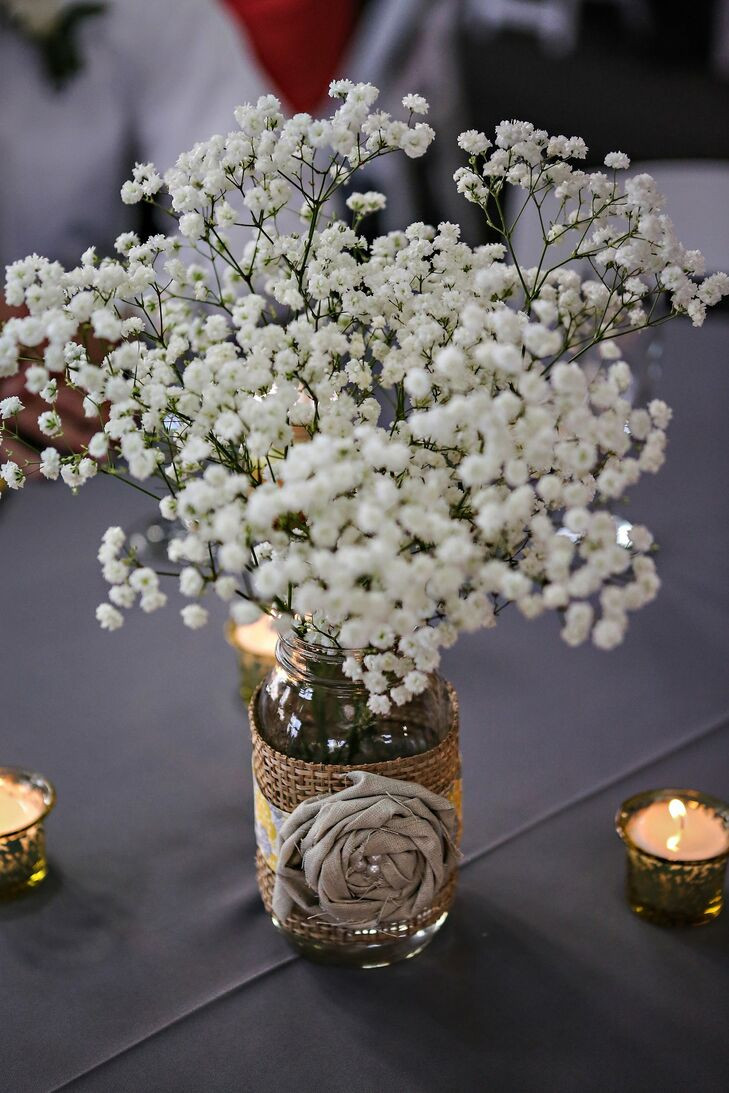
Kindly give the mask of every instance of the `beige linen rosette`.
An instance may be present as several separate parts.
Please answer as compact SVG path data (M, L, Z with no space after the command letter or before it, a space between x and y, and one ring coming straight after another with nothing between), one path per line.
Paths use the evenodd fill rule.
M458 707L455 693L449 685L450 729L441 744L419 755L355 767L309 763L287 757L264 742L256 727L256 694L249 706L253 753L258 882L264 905L289 932L305 940L350 943L359 939L369 943L411 934L437 921L449 908L454 897L460 826L460 759L458 745Z

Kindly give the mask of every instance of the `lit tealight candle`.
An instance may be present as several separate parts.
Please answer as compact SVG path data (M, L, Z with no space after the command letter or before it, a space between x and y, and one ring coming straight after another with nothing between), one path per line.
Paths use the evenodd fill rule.
M257 658L274 661L278 634L269 615L264 615L253 624L233 626L231 633L231 642L241 651L246 652Z
M616 818L616 827L628 851L628 897L632 909L641 916L661 924L696 924L709 921L717 916L722 908L724 874L729 853L729 806L716 799L695 791L666 789L639 794L624 803Z
M0 768L0 897L13 896L41 882L47 874L43 821L55 802L55 793L51 784L39 776L10 768Z
M5 835L19 831L28 826L38 819L43 810L43 802L26 795L20 797L15 793L16 787L9 787L4 779L0 778L0 835Z
M695 800L683 800L677 796L665 801L656 801L636 813L627 824L627 833L636 845L649 853L672 860L687 861L699 861L714 857L729 850L729 834L721 817Z
M235 625L232 621L228 623L226 631L229 643L237 650L240 666L240 693L246 706L260 682L274 665L278 635L273 621L270 616L264 615L254 623L246 625Z

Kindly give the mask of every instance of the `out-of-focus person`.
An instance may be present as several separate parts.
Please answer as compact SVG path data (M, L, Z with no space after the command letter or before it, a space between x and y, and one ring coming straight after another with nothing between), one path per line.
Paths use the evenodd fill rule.
M152 161L162 173L194 142L232 129L234 107L274 90L290 111L314 110L325 101L329 82L336 74L355 21L356 0L236 0L111 0L80 4L70 0L0 0L0 252L0 268L34 251L71 266L91 244L100 256L112 252L115 239L124 231L139 229L139 206L125 206L118 194L136 162ZM0 381L0 397L21 396L26 409L17 416L18 427L25 440L42 447L49 443L37 428L37 416L46 406L23 389L22 375ZM74 395L61 387L58 402L68 424L61 444L77 450L92 432ZM150 222L148 206L143 231L166 229L165 222ZM0 323L10 313L0 291Z
M223 4L210 0L110 0L101 3L78 4L65 0L0 0L0 268L34 251L69 266L92 244L100 255L111 253L118 234L139 228L139 207L122 204L119 191L137 161L153 161L161 171L172 165L180 152L216 132L230 131L235 107L272 89L245 36ZM63 387L58 397L67 422L63 445L77 450L93 431L81 413L80 400ZM23 389L18 427L25 440L44 448L49 442L37 428L37 414L47 407ZM19 376L0 382L0 397L20 395L24 379ZM10 313L0 290L0 323ZM33 450L18 445L23 463ZM7 458L10 446L6 440L3 455ZM165 229L163 222L146 228Z
M403 95L414 91L424 96L431 105L427 119L438 135L425 160L416 162L405 157L389 156L378 160L367 181L373 189L384 191L388 199L385 209L370 221L374 233L398 229L416 219L435 224L446 219L459 223L469 242L481 242L481 219L474 208L457 193L452 174L464 161L456 143L458 133L471 124L471 108L466 98L462 55L464 0L369 0L361 15L357 31L345 61L346 74L354 80L373 82L381 91L380 107L393 113L400 109Z
M91 243L102 253L111 252L116 236L134 226L135 212L120 202L119 191L135 162L152 160L161 171L171 166L180 152L213 133L232 129L234 106L270 91L270 84L242 33L238 33L225 6L212 0L113 0L98 4L76 4L68 0L0 0L0 203L0 266L36 251L65 264L74 263ZM78 68L58 74L61 54L75 51ZM46 10L45 26L40 26L31 13L39 6ZM80 14L68 24L75 8Z
M224 4L241 23L261 64L290 111L314 113L327 107L326 99L329 83L336 77L349 75L342 68L342 60L350 43L362 5L360 0L245 0L223 0Z

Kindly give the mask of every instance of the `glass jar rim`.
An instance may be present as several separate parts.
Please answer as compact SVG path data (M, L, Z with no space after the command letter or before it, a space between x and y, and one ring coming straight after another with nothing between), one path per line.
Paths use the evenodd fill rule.
M29 822L17 828L0 833L0 839L20 834L43 822L56 804L57 796L54 785L41 774L22 768L0 766L0 781L9 776L17 782L27 784L41 793L44 804L43 810Z
M279 642L285 646L300 648L308 653L334 660L352 657L361 661L370 651L367 647L347 647L336 644L327 645L323 643L311 641L299 635L293 627L283 633L279 634Z
M361 680L352 679L344 673L343 666L346 658L354 658L361 666L370 650L363 648L352 648L335 645L328 645L310 641L302 637L292 628L279 636L276 646L276 661L284 670L294 672L320 682L324 682L314 673L307 672L304 664L295 662L297 654L311 664L328 665L335 669L341 670L341 679L336 682L349 688L360 688L365 687ZM328 679L329 686L335 682Z

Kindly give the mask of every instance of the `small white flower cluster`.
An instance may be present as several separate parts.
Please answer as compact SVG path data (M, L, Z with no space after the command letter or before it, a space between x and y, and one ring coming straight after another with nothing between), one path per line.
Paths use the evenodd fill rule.
M697 251L687 251L677 240L672 223L664 211L664 200L651 176L644 173L628 179L621 190L615 173L631 166L627 154L612 151L603 160L611 175L601 172L588 173L572 166L568 160L584 160L588 152L585 142L579 137L552 136L524 121L506 121L497 126L494 144L475 129L460 135L459 146L469 154L469 165L456 171L455 179L459 192L482 207L491 221L490 200L497 199L506 183L520 188L539 209L545 244L570 242L570 260L590 263L600 278L595 287L608 306L608 328L618 317L640 327L645 325L657 287L669 293L674 312L688 314L696 326L703 322L707 307L716 303L729 289L726 274L716 274L699 283L696 277L704 272L703 256ZM553 193L559 207L555 219L547 228L540 213L546 194ZM511 250L511 235L504 221L500 202L495 200L496 218L491 227L504 235ZM524 287L528 295L538 294L544 271L544 260Z
M158 499L161 516L175 526L167 554L178 573L185 625L196 629L208 620L200 598L213 589L238 623L252 622L264 610L311 639L366 651L347 660L347 672L363 681L379 714L422 690L441 653L463 631L492 626L508 602L529 619L549 610L561 615L565 641L610 648L622 640L630 613L654 598L658 587L648 529L634 525L629 544L618 542L611 505L644 474L661 468L671 410L657 399L644 409L630 404L631 372L618 347L620 334L654 325L658 298L670 292L673 313L688 312L696 324L729 285L723 274L700 281L700 256L679 245L651 180L642 175L620 187L614 172L629 165L622 152L606 157L612 175L579 172L567 161L587 152L580 138L550 137L524 122L501 123L494 144L474 130L459 138L470 162L455 176L460 191L480 204L503 242L472 248L462 243L456 224L414 225L367 243L359 222L385 203L380 194L350 192L348 222L331 217L331 198L370 159L397 150L422 155L434 134L414 117L428 112L422 97L406 95L407 123L375 110L376 88L339 81L331 89L341 105L326 121L299 114L286 121L272 96L235 111L239 128L183 154L164 180L177 233L141 241L131 232L117 239L118 259L99 259L89 250L71 272L34 255L8 268L6 298L28 310L0 332L0 375L12 375L31 356L25 385L49 404L38 425L51 438L62 436L63 421L54 404L59 375L80 390L99 428L85 452L63 457L51 446L40 455L40 473L78 487L96 471L130 479ZM120 529L112 528L98 553L111 592L97 614L102 627L114 630L135 601L150 612L165 604L156 573L139 563ZM523 268L515 254L502 200L508 182L540 207L547 192L556 195L560 215L543 226L544 252L538 268ZM139 165L123 191L126 201L153 200L164 185L151 164ZM9 398L0 407L8 434L21 403ZM572 262L550 257L551 246L572 238ZM1 472L12 487L22 485L24 469L7 462ZM102 360L86 351L89 334L106 344ZM292 200L300 207L298 228L290 229Z
M102 628L112 630L119 628L123 623L123 616L119 608L131 608L139 597L139 606L148 614L166 605L167 597L159 588L159 578L156 572L150 568L133 564L133 556L123 554L126 543L126 537L121 527L109 527L103 537L97 556L102 568L104 579L110 584L109 597L110 603L101 604L97 609L96 616Z

